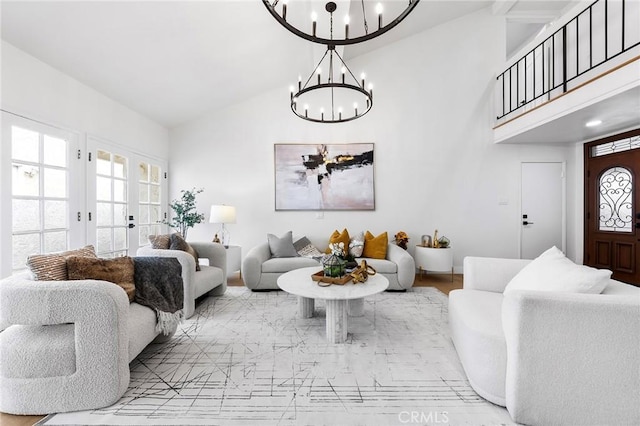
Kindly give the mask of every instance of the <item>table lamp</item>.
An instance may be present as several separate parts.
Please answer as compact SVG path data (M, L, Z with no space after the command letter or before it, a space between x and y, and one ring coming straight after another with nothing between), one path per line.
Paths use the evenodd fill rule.
M227 247L230 241L230 237L229 232L225 229L225 224L236 223L236 211L235 207L231 206L223 205L212 205L211 208L210 218L209 223L218 223L222 225L219 234L220 239L221 243Z

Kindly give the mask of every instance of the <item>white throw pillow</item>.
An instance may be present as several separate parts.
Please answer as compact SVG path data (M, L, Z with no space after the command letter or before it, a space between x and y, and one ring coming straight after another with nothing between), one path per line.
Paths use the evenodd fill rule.
M358 234L350 238L349 249L349 254L356 258L362 257L363 253L364 245L364 232L359 232Z
M612 272L604 269L598 269L582 265L578 265L567 258L555 245L535 259L521 270L507 285L504 291L505 295L512 290L530 290L598 294L604 290L610 279Z

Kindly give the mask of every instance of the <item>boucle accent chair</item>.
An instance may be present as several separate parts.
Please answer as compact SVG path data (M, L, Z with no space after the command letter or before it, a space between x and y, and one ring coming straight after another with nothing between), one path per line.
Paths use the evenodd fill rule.
M191 317L195 311L195 300L207 293L212 296L221 296L227 289L226 250L222 244L210 242L188 242L197 252L200 258L208 259L209 265L200 265L200 270L196 272L196 262L193 256L186 251L165 249L154 249L149 246L142 247L137 250L137 256L170 257L176 258L182 266L182 276L184 288L184 312L185 318Z
M464 261L464 289L452 291L449 296L449 320L452 339L471 385L480 396L496 404L506 407L515 422L531 425L572 424L589 425L616 424L640 424L638 397L640 393L640 376L638 364L640 355L640 289L611 279L601 294L523 290L503 292L508 283L531 261L525 260L467 257Z
M311 258L303 257L272 258L269 243L265 242L249 250L242 263L242 277L246 287L253 290L275 290L279 289L277 282L279 276L289 271L305 267L320 266L319 262ZM374 259L366 258L368 264L374 267L377 272L385 276L389 281L389 290L406 290L413 286L415 278L415 263L413 257L406 251L394 244L388 244L387 249L386 259Z
M130 379L129 364L159 333L155 330L156 314L152 309L129 301L124 290L111 282L92 280L56 281L34 281L27 272L0 281L0 329L4 329L0 334L0 411L13 414L43 414L99 408L115 403L126 391ZM157 339L164 340L171 336L160 335Z

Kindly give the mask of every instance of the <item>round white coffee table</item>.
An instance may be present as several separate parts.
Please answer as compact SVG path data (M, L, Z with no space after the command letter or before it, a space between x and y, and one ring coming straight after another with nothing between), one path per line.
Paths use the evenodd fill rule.
M354 316L361 316L364 312L364 298L381 292L387 289L389 285L388 279L380 274L369 276L368 280L364 283L353 284L352 282L342 285L333 285L326 287L319 286L317 282L311 279L311 275L319 271L319 267L309 267L290 271L280 276L277 281L278 286L283 290L298 297L299 313L304 318L312 317L314 313L314 299L326 299L326 333L328 341L332 343L343 343L347 337L347 322L348 314Z

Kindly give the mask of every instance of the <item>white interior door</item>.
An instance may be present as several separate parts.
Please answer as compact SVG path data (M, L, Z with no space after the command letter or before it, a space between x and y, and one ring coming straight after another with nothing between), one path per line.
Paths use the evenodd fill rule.
M521 164L521 259L533 259L554 245L564 252L566 239L565 234L565 164L560 162L530 162Z

